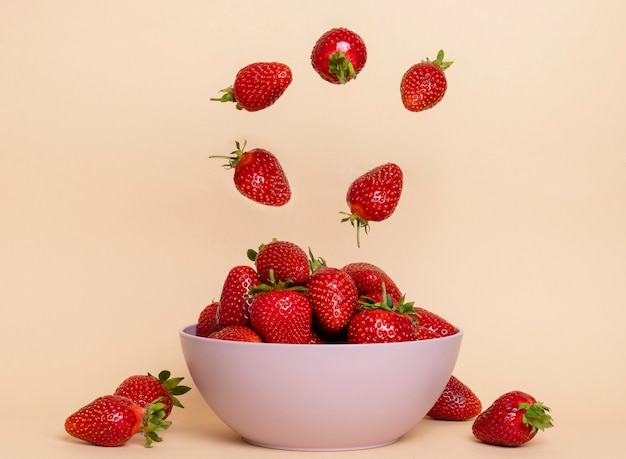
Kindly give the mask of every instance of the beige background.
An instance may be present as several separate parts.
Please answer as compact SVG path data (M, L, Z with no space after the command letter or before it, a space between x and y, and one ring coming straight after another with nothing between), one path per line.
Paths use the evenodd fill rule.
M14 457L128 457L145 453L138 440L114 452L73 442L62 430L68 413L113 388L127 375L168 369L188 377L178 342L178 329L195 321L202 307L217 296L229 267L246 262L245 250L276 237L299 243L336 265L365 260L385 268L411 299L449 319L467 331L455 374L473 388L487 407L499 394L515 389L528 391L552 407L556 425L524 448L505 450L473 442L470 423L425 422L392 447L357 453L328 454L323 457L556 457L623 457L617 435L623 433L626 272L626 65L624 59L626 4L619 0L378 2L198 1L68 1L0 0L0 279L3 416L0 449ZM294 454L246 446L213 416L193 390L164 442L150 452L151 457L290 457ZM359 174L386 161L396 161L405 171L405 189L397 211L387 222L374 224L358 250L351 227L338 224L348 184ZM236 193L231 176L207 156L231 152L237 139L277 153L291 181L294 198L285 208L257 206ZM289 63L295 79L278 103L263 112L247 113L211 101L243 65L268 59ZM355 29L367 43L370 58L357 80L343 87L327 84L313 72L308 59L317 36L336 25ZM442 49L455 64L448 70L449 90L441 105L417 115L401 107L398 88L401 75L412 64Z

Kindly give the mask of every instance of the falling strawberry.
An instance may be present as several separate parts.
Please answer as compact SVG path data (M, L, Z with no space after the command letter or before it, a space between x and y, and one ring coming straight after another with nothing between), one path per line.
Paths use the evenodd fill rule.
M548 413L550 409L530 395L521 391L511 391L499 397L483 412L475 419L472 428L474 436L479 440L489 444L501 446L519 446L526 443L536 436L537 432L553 426L552 419Z
M482 410L482 405L480 400L469 387L454 376L451 376L443 392L430 410L427 415L434 419L440 420L463 421L471 419L479 415Z
M443 62L444 54L443 50L439 50L437 57L433 62L427 59L412 66L405 72L401 80L400 90L402 103L407 110L414 112L419 112L432 108L442 100L447 90L447 80L444 72L453 62Z
M262 244L257 252L251 249L247 253L248 258L255 263L256 269L261 283L267 284L273 282L288 282L294 284L304 284L310 276L310 266L309 259L306 252L299 246L292 242L274 239L266 244ZM270 279L270 273L273 277L273 280Z
M272 105L280 98L292 81L292 73L290 68L285 64L277 62L258 62L246 66L240 69L236 75L233 85L220 91L224 94L219 98L212 98L211 101L230 102L235 102L237 109L252 112L264 109Z
M252 290L257 292L250 308L250 323L252 328L268 343L309 344L312 338L311 328L312 322L312 307L308 298L304 293L293 288L288 288L271 286L269 290L263 292L263 285Z
M202 309L201 313L199 314L197 323L196 332L196 336L207 337L211 333L219 328L217 312L218 312L219 302L217 301L213 301Z
M106 446L110 447L123 445L138 432L142 431L145 437L145 446L150 447L153 441L163 441L157 432L165 430L171 425L170 421L164 421L164 404L157 401L142 408L126 397L115 395L107 395L98 398L78 410L67 418L64 425L67 433L74 437L99 446Z
M237 190L244 196L260 204L277 207L285 205L291 199L291 191L289 183L283 168L274 154L262 148L257 148L244 152L246 141L241 148L240 142L236 142L236 150L229 156L210 156L210 158L218 158L227 159L228 163L223 166L227 169L234 169L233 179Z
M334 28L326 32L319 38L315 44L311 54L311 63L316 72L325 80L334 84L344 84L356 78L357 74L363 69L367 59L367 50L364 42L360 36L354 32L345 28Z
M367 233L369 229L369 221L379 222L389 218L395 210L400 199L403 186L403 173L399 166L393 163L386 163L371 170L354 180L347 190L346 200L351 213L339 212L347 216L340 221L344 222L348 221L356 228L357 236L357 246L360 246L360 227Z
M332 334L340 331L346 327L356 311L358 296L356 285L348 273L338 268L328 266L323 258L315 259L310 251L312 269L312 273L305 285L307 289L306 293L312 304L314 322L323 332Z
M180 384L184 377L169 378L171 375L169 371L165 370L159 373L158 378L149 373L145 375L136 375L126 378L115 390L114 395L126 397L131 400L141 408L148 406L156 400L160 400L160 404L163 405L163 419L165 419L170 415L171 411L174 406L184 408L177 396L187 393L191 388Z
M446 336L455 334L459 331L454 325L445 319L429 310L422 307L416 307L414 315L416 317L420 327L425 327L435 332L441 336Z
M238 265L231 268L228 273L222 287L217 314L217 320L220 327L231 325L249 325L249 310L252 300L249 294L249 290L261 283L256 271L252 267L245 265Z
M365 262L354 262L348 264L341 268L344 271L349 274L355 283L359 297L367 297L376 294L382 294L382 285L385 284L386 292L391 295L395 301L399 301L403 294L396 284L388 274L381 268L371 263Z
M403 297L395 306L391 295L386 293L383 286L383 301L377 302L370 300L366 302L360 302L359 311L351 320L348 326L348 342L352 344L375 343L412 341L417 339L417 324L412 316L413 308L413 302L405 303Z
M234 341L257 342L262 342L261 337L251 328L247 326L237 325L231 325L222 328L210 334L209 338Z

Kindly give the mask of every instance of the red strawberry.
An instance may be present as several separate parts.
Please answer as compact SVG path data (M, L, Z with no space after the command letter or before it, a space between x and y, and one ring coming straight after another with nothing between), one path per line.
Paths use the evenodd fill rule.
M412 303L405 303L403 297L394 307L392 297L383 291L383 301L379 302L368 301L360 303L360 309L351 320L348 326L348 342L352 344L393 342L412 341L417 339L417 324L411 314L413 312Z
M425 340L439 338L442 336L437 332L430 329L430 328L419 325L419 321L418 323L417 332L417 339L420 340Z
M64 425L67 433L74 437L99 446L121 446L141 430L146 438L145 446L150 447L153 441L163 441L157 432L167 429L171 423L163 420L163 404L158 402L142 408L126 397L114 395L107 395L96 399L69 416L66 420Z
M257 253L253 249L248 250L248 258L255 262L256 270L258 274L260 281L265 284L272 283L289 282L295 284L304 284L308 279L310 275L310 266L308 257L305 251L295 243L273 239L270 243L261 245ZM274 273L272 279L270 273Z
M262 342L261 337L251 328L247 326L237 325L230 325L213 332L208 336L210 338L235 341L258 342Z
M165 370L159 373L158 378L149 373L146 375L137 375L129 377L120 384L115 391L113 395L127 397L140 407L143 408L158 400L163 406L163 419L167 418L171 412L173 406L184 408L177 396L187 393L191 387L180 385L183 377L170 378L170 372Z
M357 246L360 246L360 228L363 227L365 232L369 232L369 221L380 222L390 217L395 210L400 199L403 186L403 173L399 166L393 163L386 163L367 172L354 180L347 190L346 200L351 213L341 212L345 217L340 221L344 222L349 221L357 230Z
M501 396L489 407L476 418L472 427L474 436L479 440L489 444L503 446L519 446L531 440L540 431L553 426L552 419L548 413L550 409L530 395L520 391L511 391Z
M399 301L402 296L401 291L396 284L384 270L373 264L365 262L352 262L340 269L349 274L355 283L359 297L368 297L374 294L382 292L382 285L384 282L386 291L395 301Z
M481 402L471 389L454 376L451 376L443 392L427 414L430 418L441 420L464 421L478 416L482 410L482 406Z
M245 265L239 265L230 269L224 282L221 293L217 314L218 323L220 327L231 325L249 325L249 310L252 300L249 294L250 289L260 284L257 273L252 267Z
M348 273L338 268L326 266L324 259L312 260L312 264L315 268L305 285L307 289L306 293L312 303L314 324L324 332L332 334L338 332L347 326L356 311L358 296L356 285Z
M219 92L225 93L219 98L212 98L211 101L230 102L235 102L237 109L252 112L264 109L274 104L285 91L292 81L292 73L290 68L286 64L275 62L258 62L246 66L239 70L232 86L222 90Z
M406 109L413 112L418 112L432 108L442 100L447 89L447 82L444 70L448 68L453 62L443 62L444 50L440 50L435 61L426 60L411 66L404 74L401 80L400 90L402 102Z
M306 295L300 291L289 289L278 289L259 293L253 300L250 310L250 319L251 327L267 342L276 343L307 344L311 342L312 307Z
M438 315L422 307L415 307L415 315L418 321L419 326L428 328L442 336L446 336L455 334L459 331L454 325Z
M363 68L367 59L367 50L364 42L359 35L345 28L333 28L322 35L315 44L311 54L311 63L316 72L325 80L334 84L344 84L354 79Z
M196 336L207 337L211 333L219 328L217 312L218 312L219 302L214 301L203 308L198 318L197 325Z
M223 166L228 169L234 169L233 179L237 190L244 196L258 203L276 207L285 205L291 199L291 189L287 178L278 160L274 154L264 149L258 148L244 152L246 141L242 147L236 141L236 150L229 156L210 156L210 158L218 158L227 159L228 163Z

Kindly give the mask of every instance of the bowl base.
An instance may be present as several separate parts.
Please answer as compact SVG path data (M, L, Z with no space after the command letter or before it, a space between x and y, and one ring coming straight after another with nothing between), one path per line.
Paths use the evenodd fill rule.
M388 441L380 443L368 445L333 447L302 447L286 445L273 445L255 441L242 437L243 440L252 445L272 449L311 452L322 452L345 451L350 451L370 449L382 447L390 445L398 441L398 438Z

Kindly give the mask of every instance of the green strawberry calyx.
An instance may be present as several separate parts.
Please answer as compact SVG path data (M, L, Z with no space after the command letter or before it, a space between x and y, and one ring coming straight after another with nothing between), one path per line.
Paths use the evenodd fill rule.
M443 70L445 70L450 67L453 63L453 61L444 61L444 51L440 49L435 60L431 61L432 64L437 66L439 67Z
M320 268L324 268L328 266L325 259L321 257L316 258L313 254L311 249L310 248L308 249L309 253L309 259L310 257L309 263L311 271L311 272L315 272L316 270Z
M162 397L160 397L145 407L142 422L142 427L143 433L146 439L145 445L146 449L152 447L152 442L160 442L164 440L159 436L157 432L166 430L171 426L171 421L166 421L164 418L166 405L161 402Z
M237 103L236 104L236 108L239 110L243 110L243 108L237 101L234 95L232 86L231 86L218 91L221 93L223 93L221 97L215 98L210 98L211 101L216 101L224 103L231 102Z
M245 139L242 146L238 141L235 142L236 148L230 155L213 155L208 158L217 158L226 159L229 161L222 166L227 169L233 169L238 163L242 157L247 143Z
M172 397L172 404L177 407L184 408L177 396L183 395L190 391L191 387L180 384L184 378L180 377L171 378L171 372L167 370L164 370L159 373L158 378L161 383L168 391ZM149 372L148 376L152 376Z
M252 298L254 298L259 295L275 290L288 290L300 292L304 293L309 290L307 287L300 285L296 285L289 279L282 281L276 282L274 274L274 270L270 268L269 273L269 282L251 287L248 291L248 295Z
M349 81L356 78L356 73L352 63L346 57L343 52L338 52L329 56L328 63L328 67L329 71L332 75L336 76L340 84L345 84Z
M378 302L371 298L366 296L361 298L358 303L358 308L362 310L368 309L370 310L377 309L381 309L402 314L408 314L414 322L418 322L418 320L414 306L414 302L406 302L404 294L395 305L391 294L387 293L385 283L382 281L382 300Z
M543 430L547 428L553 427L552 417L547 413L551 410L541 402L537 402L533 404L525 403L521 403L518 405L518 409L524 412L522 419L523 423L531 427L531 433L535 433L539 430Z
M360 229L363 228L366 235L369 231L370 226L367 220L355 214L341 211L343 212L338 212L342 215L346 215L346 217L342 218L340 222L348 222L354 227L356 227L357 247L361 248L360 247Z

